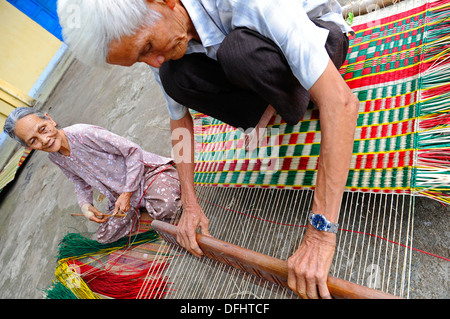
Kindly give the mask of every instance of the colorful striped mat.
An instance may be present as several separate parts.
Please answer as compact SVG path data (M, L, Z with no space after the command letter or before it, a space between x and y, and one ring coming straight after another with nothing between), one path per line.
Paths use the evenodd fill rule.
M429 2L400 13L379 18L375 13L373 21L352 25L356 35L350 39L350 46L347 60L339 71L360 101L360 109L353 151L353 158L346 186L347 190L357 191L417 193L449 203L449 134L450 42L450 0ZM278 116L274 116L268 126L266 141L256 150L248 153L243 147L243 132L203 114L193 111L196 139L196 152L195 181L196 185L246 187L273 187L303 189L314 189L320 148L320 124L318 110L312 107L297 125L289 126Z

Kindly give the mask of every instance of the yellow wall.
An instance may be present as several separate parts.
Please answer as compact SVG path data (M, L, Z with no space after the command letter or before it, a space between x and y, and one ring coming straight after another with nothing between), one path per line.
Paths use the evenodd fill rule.
M34 105L35 100L12 85L4 81L0 77L0 132L2 129L5 121L7 117L13 109L17 107L28 106L30 107Z
M22 106L21 99L17 98L12 99L16 105L12 105L4 99L5 95L11 97L9 93L5 93L2 84L6 85L8 91L18 93L21 97L26 96L50 61L61 46L62 42L6 1L1 0L0 3L0 110L0 129L3 129L4 119L14 107Z

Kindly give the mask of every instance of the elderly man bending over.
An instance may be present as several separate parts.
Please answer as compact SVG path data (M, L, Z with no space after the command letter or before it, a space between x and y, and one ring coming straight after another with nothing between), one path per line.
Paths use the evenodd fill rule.
M193 122L187 107L209 115L236 127L244 129L265 127L273 113L277 111L290 126L299 122L311 100L319 108L322 136L318 173L312 212L321 221L333 226L324 230L314 223L310 225L300 246L288 260L290 288L305 298L330 298L326 283L336 244L336 223L349 168L359 103L337 71L345 59L348 47L347 34L352 31L344 22L339 4L334 0L259 0L255 1L239 0L110 0L106 1L58 0L58 11L66 43L84 62L96 64L106 63L131 67L135 62L144 62L151 67L165 94L171 119L171 130L182 128L189 130L191 139L173 139L174 145L181 143L184 153L176 155L177 168L181 181L183 213L178 226L178 242L196 256L203 255L194 237L197 227L207 236L209 222L198 203L194 188Z

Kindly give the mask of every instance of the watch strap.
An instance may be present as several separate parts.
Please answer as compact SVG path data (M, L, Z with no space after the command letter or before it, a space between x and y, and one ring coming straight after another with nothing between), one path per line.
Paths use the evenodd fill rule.
M311 225L316 229L320 231L322 231L334 233L336 234L338 230L339 224L337 223L333 223L327 220L323 215L319 214L314 214L311 212L310 211L309 220ZM316 215L320 215L326 222L326 226L325 229L317 229L313 223L313 220Z

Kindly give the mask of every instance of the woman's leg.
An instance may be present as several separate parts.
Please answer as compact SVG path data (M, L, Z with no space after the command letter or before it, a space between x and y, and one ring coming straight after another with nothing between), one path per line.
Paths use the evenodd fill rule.
M177 171L173 166L169 166L157 170L161 173L150 173L146 178L145 187L146 191L143 198L143 204L151 217L158 220L169 221L176 215L181 206L181 202L180 195L181 197L180 184Z
M104 223L100 224L97 230L96 234L96 238L98 242L103 243L109 243L114 242L125 236L126 236L135 231L139 222L140 213L133 207L131 207L127 213L126 217L111 217ZM110 210L109 214L113 214L114 207Z

